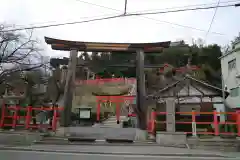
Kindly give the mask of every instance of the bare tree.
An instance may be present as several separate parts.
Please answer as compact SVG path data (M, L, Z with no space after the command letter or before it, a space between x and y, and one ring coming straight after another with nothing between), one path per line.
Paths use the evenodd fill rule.
M9 76L14 73L22 71L29 71L40 67L44 65L36 60L41 58L41 57L39 45L38 41L33 39L33 30L29 31L21 32L4 32L4 28L8 27L5 25L0 25L0 70L1 68L0 75L0 84L1 84L6 80L6 76Z

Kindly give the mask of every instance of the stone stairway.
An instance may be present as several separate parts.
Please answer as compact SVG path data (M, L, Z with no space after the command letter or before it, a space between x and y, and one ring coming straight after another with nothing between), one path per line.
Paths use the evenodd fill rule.
M117 124L116 116L112 116L110 117L106 120L100 124L93 125L95 126L93 127L97 127L110 128L122 128L122 122L128 119L127 118L126 116L120 116L120 122L121 123Z
M127 115L131 112L128 111L134 111L133 106L132 104L136 103L134 101L136 100L132 101L126 100L121 108L121 115ZM132 86L130 92L129 91L128 96L136 96L136 83L131 84Z
M123 104L120 107L120 122L121 123L117 124L117 120L116 115L110 117L102 123L101 124L97 124L93 125L93 127L97 127L110 128L122 128L122 124L124 120L125 121L129 119L128 118L127 116L129 112L128 107L130 106L130 102L132 101L129 100L125 100ZM135 83L129 82L126 79L125 83L131 85L131 88L128 94L127 95L129 96L136 95L136 81Z

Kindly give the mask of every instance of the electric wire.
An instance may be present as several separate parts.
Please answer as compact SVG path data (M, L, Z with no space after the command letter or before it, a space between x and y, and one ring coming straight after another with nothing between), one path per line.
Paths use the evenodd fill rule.
M217 13L218 7L217 8L216 7L211 21L208 29L206 34L204 42L205 41L206 42L208 35L211 29L215 18ZM218 0L217 6L219 6L221 0Z
M134 13L129 13L125 15L123 14L118 14L118 15L101 18L97 18L88 20L79 21L63 23L54 24L46 25L37 26L27 27L12 29L5 30L1 30L0 32L8 32L24 30L33 29L37 29L53 27L60 26L69 25L85 23L91 22L98 21L106 20L119 18L122 17L138 16L147 15L152 15L159 14L170 13L183 12L188 11L205 10L217 8L237 7L239 7L240 5L240 3L237 4L221 5L216 6L202 7L191 8L181 9L165 11L150 12Z

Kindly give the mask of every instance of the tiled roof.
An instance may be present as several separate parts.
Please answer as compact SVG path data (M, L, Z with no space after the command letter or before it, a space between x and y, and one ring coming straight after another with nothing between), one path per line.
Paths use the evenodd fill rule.
M186 80L189 80L193 82L194 83L198 83L196 84L201 85L203 86L219 93L219 95L222 95L222 91L224 91L222 89L215 86L209 84L205 82L194 78L188 75L185 75L185 76L181 78L180 76L179 79L180 80L174 79L172 80L171 84L165 85L166 87L163 88L154 93L147 96L149 98L154 97L158 97L163 93L173 88L174 87L178 86L176 85L182 85L180 86L187 84L183 82ZM229 94L227 91L225 95L228 95Z

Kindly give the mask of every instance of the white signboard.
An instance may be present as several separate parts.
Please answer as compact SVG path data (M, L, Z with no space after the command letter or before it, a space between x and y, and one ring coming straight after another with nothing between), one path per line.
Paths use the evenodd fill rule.
M89 119L90 117L90 111L88 110L81 110L80 113L80 118L85 119Z

